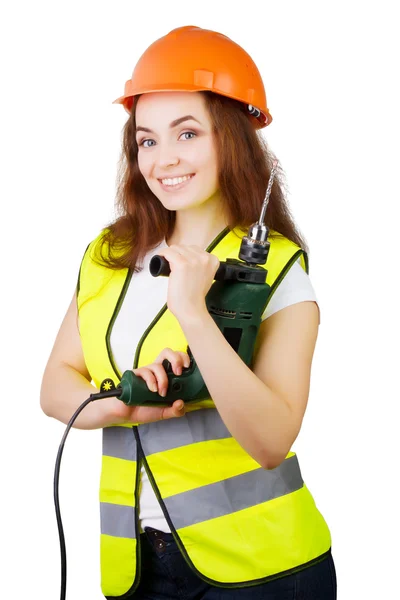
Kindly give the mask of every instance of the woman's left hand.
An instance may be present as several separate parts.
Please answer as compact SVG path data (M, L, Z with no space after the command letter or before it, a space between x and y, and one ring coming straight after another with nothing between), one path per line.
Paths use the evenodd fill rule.
M170 247L159 249L156 254L164 257L169 263L171 271L169 277L167 307L179 321L204 313L207 309L205 298L214 280L215 275L220 263L219 258L195 245L171 245Z

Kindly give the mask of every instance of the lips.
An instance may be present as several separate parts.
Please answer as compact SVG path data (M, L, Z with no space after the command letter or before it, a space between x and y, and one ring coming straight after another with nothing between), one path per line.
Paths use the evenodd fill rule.
M178 184L174 185L166 185L162 183L162 180L158 179L159 182L163 190L168 192L172 192L177 191L188 185L194 177L196 175L192 173L188 179ZM164 178L167 179L175 179L171 177L169 178ZM183 176L180 177L184 177L184 174Z
M194 173L188 173L190 174L177 175L166 177L168 176L166 176L162 178L158 178L158 182L162 182L162 180L171 179L171 180L181 178L188 177L192 178L190 177L194 176Z

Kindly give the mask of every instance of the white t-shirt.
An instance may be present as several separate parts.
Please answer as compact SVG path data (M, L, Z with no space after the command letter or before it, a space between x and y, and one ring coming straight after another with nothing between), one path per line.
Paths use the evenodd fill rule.
M156 247L149 251L142 263L143 268L140 273L133 273L130 283L119 312L113 326L110 341L111 348L114 359L120 373L133 368L134 359L136 348L145 330L166 302L169 278L165 277L153 277L149 271L149 264L153 255L157 254L159 249L167 246L165 239ZM290 305L304 301L318 301L308 275L301 266L299 258L291 267L275 291L262 317L262 321L280 310ZM141 531L147 526L170 533L170 529L143 467L141 467L141 482L139 508L139 516Z

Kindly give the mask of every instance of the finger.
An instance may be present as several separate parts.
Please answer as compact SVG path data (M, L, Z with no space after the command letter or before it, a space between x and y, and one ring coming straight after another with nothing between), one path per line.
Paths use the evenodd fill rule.
M158 393L165 396L167 392L169 382L167 374L162 364L157 363L153 363L151 366L155 377Z
M169 247L158 250L158 255L165 257L170 264L172 271L172 266L180 265L185 263L185 248L181 245L173 245Z
M212 264L219 264L220 262L217 256L210 253L200 248L199 246L192 245L187 247L188 257L195 258L205 264L209 262Z
M174 351L170 348L165 348L156 359L155 363L162 363L166 358L171 363L173 371L176 375L182 375L182 368L190 365L190 359L187 353L179 351ZM164 382L168 384L168 381Z
M149 367L139 367L141 368L134 369L133 372L136 376L141 377L145 381L147 385L149 390L153 392L158 392L158 387L157 378Z
M182 367L188 368L190 365L190 358L187 352L177 351L181 358L181 363Z
M180 417L184 415L186 411L185 403L181 400L176 400L171 407L166 407L162 409L162 415L161 417L163 420L171 418L176 418Z
M164 408L156 406L134 406L129 419L131 422L148 423L156 422L162 420L163 416ZM169 418L173 418L170 416L166 415ZM168 407L169 409L172 407Z
M171 364L172 368L174 374L178 376L182 374L183 367L190 367L190 359L187 353L180 351L171 351L166 354L165 358L167 358Z
M165 358L169 358L167 357L171 355L169 354L174 352L171 348L167 347L163 349L154 361L154 363L159 363L161 364Z
M210 254L198 246L194 245L188 245L190 246L186 246L187 252L192 255L196 255L197 256L205 254Z

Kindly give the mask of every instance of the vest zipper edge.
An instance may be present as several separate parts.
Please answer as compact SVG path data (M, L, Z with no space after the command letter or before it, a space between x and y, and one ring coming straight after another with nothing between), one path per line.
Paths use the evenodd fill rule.
M126 294L133 274L132 270L128 269L126 277L112 315L106 332L106 339L105 339L108 358L112 368L115 374L120 381L122 376L115 363L111 348L110 340L113 326L117 317Z
M139 481L143 451L140 445L139 449L138 440L135 431L138 427L133 425L132 427L137 449L137 458L136 462L137 466L135 481L135 488L134 492L135 498L135 520L136 542L136 568L134 581L129 589L124 594L117 596L105 596L106 600L127 600L132 597L132 594L137 591L141 580L141 546L139 522Z

